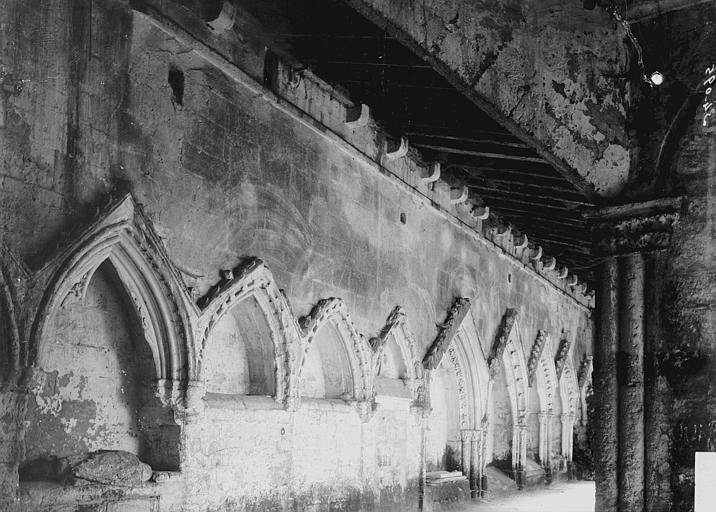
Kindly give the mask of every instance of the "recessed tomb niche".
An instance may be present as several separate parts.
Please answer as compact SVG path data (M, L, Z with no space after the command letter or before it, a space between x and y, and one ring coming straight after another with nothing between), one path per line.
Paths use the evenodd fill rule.
M232 307L228 313L224 314L213 328L207 342L204 358L205 375L207 392L220 394L276 396L276 364L272 331L265 314L256 298L250 295Z
M428 442L427 471L439 470L456 471L460 470L461 443L460 432L460 416L459 393L457 379L454 369L447 363L445 358L437 369L433 370L430 379L430 402L432 410L428 420Z
M338 328L333 320L329 320L322 325L313 338L305 359L302 372L301 387L301 396L308 398L318 398L333 399L337 398L348 399L354 398L354 379L348 352L345 346Z
M394 333L390 333L379 355L376 366L375 389L377 395L382 395L411 399L411 391L408 383L410 379L406 362L406 355L398 342Z
M513 415L506 374L503 364L499 364L494 376L493 393L493 406L492 425L494 434L493 455L494 459L499 466L511 467L513 432Z
M84 290L75 287L48 319L38 348L37 365L27 409L27 430L25 434L25 457L20 469L20 480L50 480L61 477L57 473L58 459L79 457L98 450L123 450L133 453L156 470L178 470L179 427L174 423L171 411L157 398L155 361L142 327L146 319L138 314L129 295L114 266L106 259L88 278Z

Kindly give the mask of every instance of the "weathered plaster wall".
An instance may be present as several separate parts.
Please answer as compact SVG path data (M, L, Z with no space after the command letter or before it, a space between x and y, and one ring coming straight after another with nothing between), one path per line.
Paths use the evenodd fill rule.
M350 0L351 4L357 6L374 17L391 23L424 52L443 66L446 71L497 109L505 118L519 126L555 156L564 161L595 187L599 194L610 197L619 194L629 177L631 158L628 146L626 101L628 97L625 78L628 61L627 48L623 41L623 32L602 9L585 10L579 2L555 0L549 2L504 0L498 2L418 1Z
M2 65L23 86L4 97L5 115L0 137L4 157L0 165L0 212L3 243L32 266L52 254L55 241L67 230L87 221L94 208L113 188L129 188L141 204L196 299L218 281L220 269L233 268L250 255L266 260L297 316L306 315L320 298L343 297L360 332L375 336L396 304L404 306L421 358L456 297L470 297L482 351L488 353L506 307L518 308L527 346L538 329L574 332L580 347L590 344L590 311L568 295L572 290L545 277L456 220L457 211L441 212L404 183L412 162L400 162L394 171L402 180L377 171L370 157L359 157L324 137L325 127L315 130L279 108L269 94L239 84L218 67L119 2L100 0L89 2L10 2L0 15L3 28ZM202 413L182 419L180 491L171 478L163 486L161 509L215 510L256 506L261 501L277 509L308 505L321 509L354 509L375 503L410 502L403 494L415 489L420 463L420 427L417 415L403 403L379 405L371 421L363 424L357 411L342 401L306 400L297 412L287 412L267 398L208 395ZM34 452L32 428L15 436L15 429L30 418L43 393L27 393L28 410L2 416L3 500L12 501L17 480L17 463ZM308 89L305 102L322 111L326 124L343 114L329 97ZM377 131L370 127L352 135L368 155L380 146ZM120 334L99 307L103 323L96 341L106 343ZM260 52L244 51L253 56L237 62L255 76L262 76ZM184 73L183 92L168 84L169 73ZM57 357L39 358L39 371L52 371ZM85 440L88 447L109 447L89 430ZM3 411L13 411L14 394L2 392ZM27 334L32 319L20 316L21 329Z
M634 113L635 141L639 148L638 164L635 173L636 185L630 188L632 197L657 197L663 195L683 195L684 203L680 221L675 228L670 252L647 258L647 286L653 287L647 297L647 306L658 313L658 322L652 338L646 340L646 408L646 505L649 510L691 510L693 506L694 451L716 451L713 386L716 369L716 294L716 208L716 154L713 114L704 127L705 108L706 96L710 74L705 71L715 63L716 10L713 5L702 5L669 13L638 24L634 31L647 49L645 57L647 65L659 70L667 77L662 88L641 87L636 95L637 109Z

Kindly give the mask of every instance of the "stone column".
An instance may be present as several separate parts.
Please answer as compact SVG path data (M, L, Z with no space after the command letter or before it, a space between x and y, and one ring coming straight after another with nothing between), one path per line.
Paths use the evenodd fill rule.
M568 464L572 461L573 451L573 446L574 416L570 414L561 414L561 422L562 430L561 439L562 455Z
M664 252L645 255L645 281L647 285L645 296L645 352L644 356L645 376L644 384L645 392L644 422L645 436L645 509L650 512L667 512L670 508L671 489L669 483L671 474L670 457L670 442L668 432L664 427L673 401L671 389L666 379L659 371L659 358L667 349L667 339L662 327L662 295L663 283L667 274L667 258Z
M540 463L546 468L549 463L550 438L548 433L549 429L549 423L551 419L551 415L547 413L538 413L539 427L539 455Z
M470 481L471 497L474 499L480 496L480 487L481 477L480 462L481 436L479 435L479 431L473 431L471 438L471 452L470 475Z
M620 258L620 283L621 299L619 334L620 361L618 362L619 396L619 462L618 466L619 510L632 511L643 510L644 500L644 370L643 362L644 346L644 263L641 253L632 253Z
M645 370L644 358L645 344L645 300L656 293L651 289L652 283L646 281L645 254L651 255L668 248L673 225L678 220L681 198L670 198L598 209L586 215L594 219L595 244L599 254L605 256L599 272L596 309L597 316L594 361L595 439L595 474L597 497L596 510L607 512L628 511L640 512L645 510L645 445L651 442L645 438Z
M617 407L618 403L617 368L616 358L618 339L618 267L616 258L609 258L600 267L596 293L596 334L594 346L594 359L593 388L599 391L594 394L596 420L595 425L595 458L596 510L603 512L617 512L617 460L618 438Z
M461 471L466 477L470 478L471 456L472 451L471 446L472 430L460 430L461 440L461 454L460 467Z

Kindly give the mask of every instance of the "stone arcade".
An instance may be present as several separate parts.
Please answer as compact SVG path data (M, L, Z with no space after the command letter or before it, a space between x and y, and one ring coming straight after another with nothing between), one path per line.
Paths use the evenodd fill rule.
M596 481L596 511L692 511L695 451L716 451L716 242L716 152L713 122L716 72L716 4L710 0L614 2L311 0L4 0L0 17L0 511L26 511L445 510L467 502L478 511L496 497L544 490L578 478ZM665 80L658 88L647 81L657 69Z

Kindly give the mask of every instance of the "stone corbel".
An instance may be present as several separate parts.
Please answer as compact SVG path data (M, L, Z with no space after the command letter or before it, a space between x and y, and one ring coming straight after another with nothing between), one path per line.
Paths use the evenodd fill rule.
M522 242L521 242L515 246L515 249L520 250L527 248L528 244L528 238L526 234L523 234L523 238Z
M368 105L364 104L360 104L353 107L346 108L345 117L345 124L351 128L357 128L366 126L370 119L370 110Z
M489 206L486 206L482 207L475 207L472 211L473 216L478 220L485 220L489 218L490 214L490 210Z
M560 270L557 277L559 278L557 279L563 280L567 278L569 271L569 270L567 266L563 266Z
M468 197L468 188L465 186L461 187L463 188L451 189L450 196L450 203L455 205L463 203L467 201Z
M406 137L401 137L397 144L389 139L386 140L385 147L385 156L387 160L396 160L404 157L407 155L409 147L408 140Z
M235 18L236 8L232 2L225 0L222 5L222 9L217 18L207 23L210 29L216 34L221 34L231 29L235 22Z
M566 284L572 288L576 287L579 281L577 276L575 274L571 274L568 279Z
M512 229L510 225L507 225L503 231L499 231L498 227L495 231L495 237L501 238L509 236L511 233L511 229Z
M545 265L544 263L543 269L548 271L553 270L556 268L556 259L553 257L547 257L545 260Z
M424 172L424 175L421 175L421 179L423 183L428 184L432 183L436 181L440 178L441 172L441 164L438 162L434 162L430 168L429 172L427 171Z
M530 256L530 260L534 262L535 262L539 261L542 257L543 253L543 249L542 246L537 246L537 248L535 254Z

